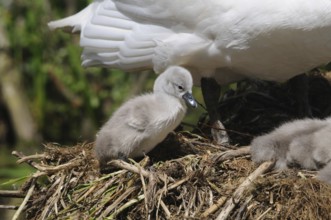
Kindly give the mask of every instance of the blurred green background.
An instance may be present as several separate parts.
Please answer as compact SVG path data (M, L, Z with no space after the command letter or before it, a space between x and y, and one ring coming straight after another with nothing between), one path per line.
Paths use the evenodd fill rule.
M13 183L2 184L8 180L28 175L31 170L26 166L15 164L16 160L10 153L14 150L23 151L26 155L42 151L42 143L55 142L61 145L71 145L78 142L93 141L95 134L99 128L119 105L128 98L152 89L155 74L150 72L134 73L124 73L118 70L113 70L102 68L91 68L85 69L81 67L79 40L79 35L71 35L60 30L50 31L46 25L49 21L65 17L73 14L86 7L92 0L36 0L32 1L20 0L0 0L0 151L0 188L13 189ZM185 121L194 124L203 110L200 107L198 111L190 111ZM195 94L200 102L202 100L199 88L195 90Z
M28 165L17 165L15 157L10 154L14 149L28 155L43 151L42 143L53 142L68 146L81 142L88 142L93 141L97 131L113 112L126 100L131 97L144 92L151 91L156 75L151 72L127 73L114 69L96 68L82 69L80 56L82 50L79 46L79 35L71 35L60 30L50 31L47 26L47 22L71 15L81 10L93 0L0 0L0 189L14 189L33 171ZM195 125L200 115L205 112L200 106L197 110L190 110L184 122ZM200 88L194 88L194 94L199 102L203 104ZM0 199L0 205L9 203ZM6 219L3 214L0 209L1 219ZM13 202L18 204L22 200L17 200Z

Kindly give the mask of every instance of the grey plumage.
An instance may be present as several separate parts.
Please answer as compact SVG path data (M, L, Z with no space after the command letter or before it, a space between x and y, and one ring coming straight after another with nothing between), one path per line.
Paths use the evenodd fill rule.
M97 134L95 146L95 153L101 164L104 164L113 158L130 157L132 158L142 156L151 150L168 135L167 134L177 127L182 120L186 112L186 105L185 101L196 108L197 105L191 93L192 87L192 79L190 74L186 69L179 67L170 67L155 80L153 92L133 98L122 105L112 116L101 129Z
M312 145L314 148L312 155L314 161L316 162L317 166L323 166L330 162L331 160L331 122L329 122L326 126L313 134Z
M322 127L316 130L312 129L311 133L297 137L293 139L289 146L289 151L287 155L287 163L294 163L304 168L308 169L317 170L322 167L326 165L331 159L331 141L330 137L331 131L331 123L327 120L323 120L324 123Z
M276 160L276 168L280 169L295 165L311 170L319 170L317 177L320 180L331 184L331 117L323 120L317 119L310 119L298 120L281 125L280 127L269 133L258 137L253 140L251 146L252 160L258 163L269 160Z
M259 163L270 160L277 160L275 166L280 169L285 168L286 166L285 160L285 156L287 151L286 145L286 141L282 142L277 139L279 135L272 133L268 134L267 134L257 137L252 141L251 146L251 152L252 160L257 163Z
M313 159L312 155L314 148L313 143L312 145L314 131L310 134L301 135L297 137L296 137L291 141L289 145L289 149L286 155L286 162L287 166L296 166L301 167L307 169L316 170L317 168L315 161Z
M324 166L318 173L317 175L317 179L318 179L325 182L329 184L331 184L331 162L330 162Z
M329 122L327 126L317 132L313 135L312 145L316 147L315 148L312 154L312 157L315 163L317 168L321 168L316 177L320 180L328 183L331 184L331 137L330 139L331 131L331 121L329 117L328 122Z
M269 160L276 160L275 168L280 169L287 168L287 154L289 151L289 146L291 145L294 151L301 144L292 141L298 138L303 137L310 134L323 127L327 124L327 120L311 119L306 119L302 120L295 120L284 124L277 128L273 131L267 134L260 136L256 137L251 143L251 153L253 161L259 163Z

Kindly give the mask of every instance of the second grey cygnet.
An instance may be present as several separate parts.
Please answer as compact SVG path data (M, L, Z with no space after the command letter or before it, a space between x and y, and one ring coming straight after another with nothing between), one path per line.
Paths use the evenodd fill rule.
M143 156L150 151L168 135L172 131L179 125L185 115L187 108L186 103L194 107L198 106L192 95L192 86L193 84L191 75L186 69L179 67L170 67L157 78L154 84L153 93L142 95L129 100L120 107L105 124L97 134L95 145L95 153L102 166L112 159L119 158L133 158Z
M331 117L324 119L309 119L297 120L283 124L270 133L255 138L251 144L251 148L252 160L258 163L269 160L276 160L276 169L283 169L295 165L311 170L319 170L317 177L318 179L331 184Z
M258 163L269 160L276 160L275 168L282 169L287 168L287 155L289 151L289 147L293 140L298 137L302 137L310 134L322 128L328 124L327 120L313 119L304 119L302 120L296 120L289 122L285 123L277 128L273 131L264 135L259 136L253 139L251 143L251 152L252 160Z

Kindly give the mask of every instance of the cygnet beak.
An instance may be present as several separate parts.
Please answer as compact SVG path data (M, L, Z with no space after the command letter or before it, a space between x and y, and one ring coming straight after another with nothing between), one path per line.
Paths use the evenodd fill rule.
M187 92L181 97L185 100L185 102L195 108L198 106L196 101L191 93Z

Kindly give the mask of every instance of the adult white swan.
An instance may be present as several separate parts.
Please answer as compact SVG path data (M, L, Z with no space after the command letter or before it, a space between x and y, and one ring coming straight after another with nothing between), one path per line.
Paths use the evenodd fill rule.
M82 56L83 66L104 66L112 68L117 68L127 71L142 69L153 69L156 73L160 73L170 66L179 66L187 68L192 75L195 85L201 85L208 112L212 123L217 127L223 127L218 120L217 106L220 90L219 86L246 78L255 78L282 82L331 60L331 0L182 0L96 0L86 8L77 14L67 18L49 23L50 28L72 27L73 32L80 31L80 45L84 48Z

